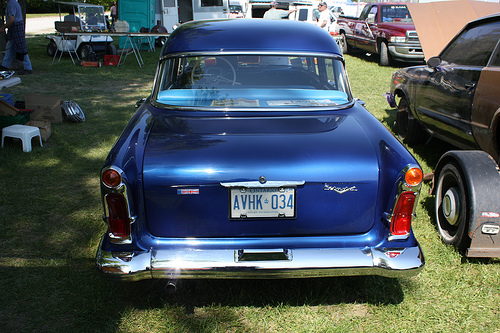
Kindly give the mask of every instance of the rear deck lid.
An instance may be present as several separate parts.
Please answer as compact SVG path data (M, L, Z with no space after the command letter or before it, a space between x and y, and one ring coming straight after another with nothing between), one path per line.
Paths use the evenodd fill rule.
M173 118L158 118L153 126L146 148L144 163L144 191L148 230L155 236L166 237L225 237L329 235L363 233L371 228L375 218L379 169L377 157L372 144L363 129L352 116L336 115L317 117Z

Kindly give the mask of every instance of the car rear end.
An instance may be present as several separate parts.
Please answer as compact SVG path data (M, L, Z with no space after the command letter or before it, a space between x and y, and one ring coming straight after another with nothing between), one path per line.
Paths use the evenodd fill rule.
M102 239L97 256L97 268L106 275L131 280L150 278L276 278L360 275L407 276L417 274L424 266L424 259L411 227L422 179L422 171L413 157L388 130L352 98L340 53L328 33L317 29L307 36L312 45L318 32L321 40L328 38L333 51L309 49L303 43L299 51L279 43L253 45L231 50L237 42L218 50L187 50L169 53L167 45L160 63L152 96L142 105L116 143L102 170L101 183L104 217L110 228ZM219 34L225 28L231 31L247 27L245 23L204 24L184 31L180 29L169 47L174 48L187 40L182 32L196 36L213 28L215 41L227 40ZM261 22L252 28L270 31L311 26L295 22L283 25Z

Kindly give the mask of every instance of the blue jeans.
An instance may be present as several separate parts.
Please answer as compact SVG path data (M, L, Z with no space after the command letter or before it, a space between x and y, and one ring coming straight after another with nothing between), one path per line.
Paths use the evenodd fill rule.
M2 61L1 65L7 68L9 68L11 65L15 57L16 53L13 47L12 46L12 42L8 41L6 45L6 49L4 57ZM24 70L32 70L32 67L28 54L26 54L23 60L23 64Z

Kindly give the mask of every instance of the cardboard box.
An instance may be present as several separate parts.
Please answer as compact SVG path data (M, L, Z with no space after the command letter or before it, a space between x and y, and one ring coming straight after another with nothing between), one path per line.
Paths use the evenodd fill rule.
M11 116L15 117L19 114L19 110L13 106L1 99L0 100L0 115L5 116Z
M43 121L31 120L24 124L26 125L38 127L40 129L41 137L43 141L47 141L51 134L51 123L47 121Z
M63 121L63 115L61 107L61 102L60 97L55 96L41 95L25 95L25 108L35 110L31 115L31 120L36 120L47 121L51 123L58 123Z

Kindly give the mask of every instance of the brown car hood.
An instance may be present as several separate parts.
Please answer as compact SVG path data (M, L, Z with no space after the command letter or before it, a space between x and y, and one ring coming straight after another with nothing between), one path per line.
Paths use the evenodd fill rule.
M439 55L441 51L462 28L469 22L478 18L495 13L500 12L500 3L494 3L481 1L459 0L457 1L444 1L428 3L408 3L407 5L412 17L424 54L426 60L431 57Z

